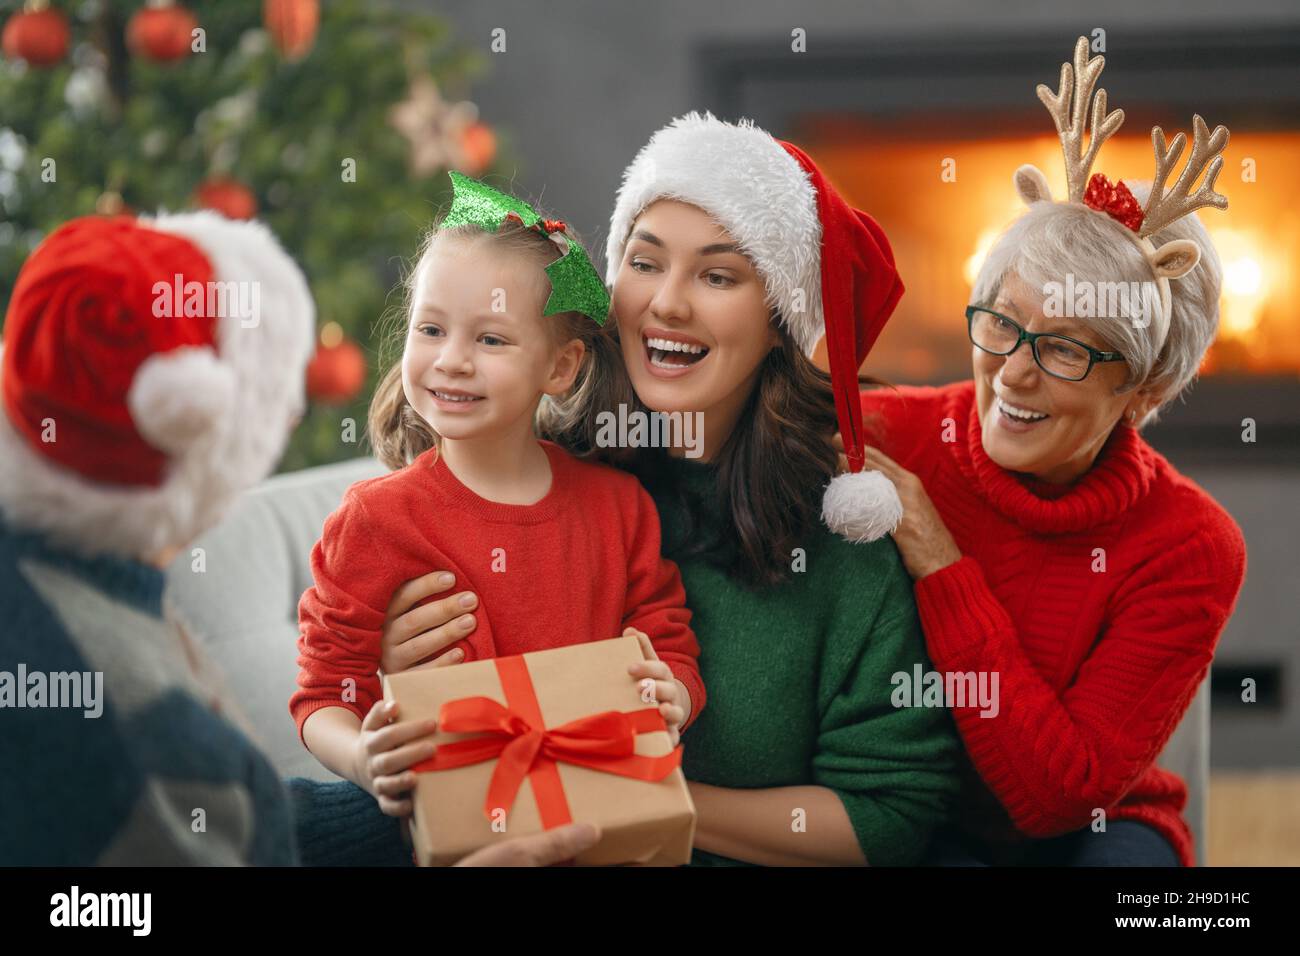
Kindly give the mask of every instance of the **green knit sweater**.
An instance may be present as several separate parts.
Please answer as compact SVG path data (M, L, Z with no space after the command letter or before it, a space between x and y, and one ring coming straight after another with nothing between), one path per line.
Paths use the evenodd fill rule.
M933 830L947 818L958 786L959 743L948 712L941 708L892 706L893 674L930 670L909 577L891 538L855 546L818 525L802 541L807 566L780 586L749 589L704 557L678 557L682 546L706 534L718 541L719 508L710 505L692 522L678 489L707 502L716 494L716 469L700 462L663 458L644 478L659 508L666 554L679 562L701 650L700 664L708 695L707 705L684 736L684 769L688 779L727 788L763 788L814 784L832 789L843 802L867 861L873 865L908 865L920 860ZM724 865L738 862L696 850L695 864Z

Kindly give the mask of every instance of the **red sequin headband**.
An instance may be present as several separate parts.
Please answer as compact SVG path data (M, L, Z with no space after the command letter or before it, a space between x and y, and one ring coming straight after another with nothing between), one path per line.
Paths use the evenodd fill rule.
M1096 173L1091 176L1083 198L1083 203L1094 210L1105 213L1135 233L1139 234L1144 216L1143 211L1136 199L1128 188L1121 180L1112 185L1104 174Z

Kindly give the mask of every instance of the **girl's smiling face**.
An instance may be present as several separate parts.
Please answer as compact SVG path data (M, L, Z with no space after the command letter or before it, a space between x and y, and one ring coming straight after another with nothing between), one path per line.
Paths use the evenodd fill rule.
M627 371L639 399L654 412L704 412L704 458L711 458L728 436L755 385L763 359L779 340L770 318L764 283L751 261L741 253L735 240L700 208L679 201L663 199L648 206L634 222L616 279L612 299Z
M436 240L419 265L402 367L404 392L410 405L440 436L452 440L510 435L531 427L533 413L542 394L561 394L573 384L584 350L577 340L558 347L543 315L546 276L523 256L501 255L488 241Z

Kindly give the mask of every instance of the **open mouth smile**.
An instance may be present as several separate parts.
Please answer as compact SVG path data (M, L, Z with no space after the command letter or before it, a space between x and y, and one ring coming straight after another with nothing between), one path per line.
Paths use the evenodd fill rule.
M642 334L643 347L648 367L662 377L675 377L692 369L708 356L710 349L697 339L677 333L669 333L658 330L648 330Z
M1023 431L1051 417L1051 415L1008 403L1000 397L995 397L994 405L999 415L999 419L1007 427L1014 431Z

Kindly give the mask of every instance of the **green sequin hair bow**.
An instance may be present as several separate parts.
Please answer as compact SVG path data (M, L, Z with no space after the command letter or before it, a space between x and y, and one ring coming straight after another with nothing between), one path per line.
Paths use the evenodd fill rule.
M440 226L444 228L472 223L490 232L496 232L507 218L516 218L526 228L535 229L548 236L565 228L563 222L543 219L525 202L457 172L450 171L453 188L453 204ZM604 284L583 248L567 236L563 236L568 252L545 268L551 283L551 291L542 314L548 316L561 312L574 311L587 316L603 327L608 315L610 300Z

